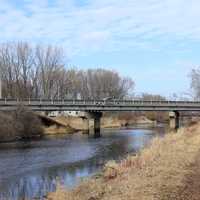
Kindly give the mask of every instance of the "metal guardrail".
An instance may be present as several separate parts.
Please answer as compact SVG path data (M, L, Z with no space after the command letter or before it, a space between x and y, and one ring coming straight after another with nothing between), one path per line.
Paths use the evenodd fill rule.
M184 110L189 111L193 110L196 111L200 111L200 101L153 101L131 100L82 100L60 99L8 99L4 99L0 99L0 110L10 110L15 109L18 105L22 105L27 106L34 110L39 110L43 111L47 110L51 111L56 110L76 110L76 111L80 110L85 111L91 110L102 111L119 111L150 110L166 110L164 111L171 110Z
M178 105L176 106L183 105L199 105L200 107L200 101L152 101L132 100L108 100L110 101L102 100L80 100L60 99L11 99L3 98L5 99L0 99L0 105L19 104L32 105L41 105L43 104L48 105L46 104L53 105L51 104L56 105L60 104L67 105L98 105L118 105L122 106L133 105L138 105L138 104L142 106L143 105Z

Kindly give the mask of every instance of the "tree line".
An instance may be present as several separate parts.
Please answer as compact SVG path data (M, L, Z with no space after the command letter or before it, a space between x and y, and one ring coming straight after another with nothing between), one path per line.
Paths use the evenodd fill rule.
M0 74L2 89L2 98L44 98L61 99L65 98L84 99L101 99L107 97L111 97L119 99L130 97L132 95L134 87L134 82L132 78L128 77L122 77L118 72L110 70L100 69L102 68L96 69L81 70L74 68L67 68L65 61L66 59L62 49L58 47L55 47L50 45L46 46L40 45L31 45L25 42L20 42L16 43L5 43L0 45Z
M133 97L134 86L135 84L132 78L121 76L118 72L101 68L95 69L82 70L75 68L69 68L66 64L66 58L62 49L62 48L49 45L32 45L26 42L9 42L0 44L0 77L2 88L2 98L31 98L64 99L62 98L71 99L101 99L107 97L112 97L118 99L129 98ZM189 99L200 100L200 67L192 69L190 74L191 88L192 89L188 97ZM165 98L159 95L142 94L140 98L144 100L146 99L157 100L164 100Z

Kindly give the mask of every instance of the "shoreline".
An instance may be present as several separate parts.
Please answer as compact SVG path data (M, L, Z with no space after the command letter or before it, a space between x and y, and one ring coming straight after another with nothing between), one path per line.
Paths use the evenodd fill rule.
M53 118L54 121L60 124L60 126L53 124L55 125L45 126L43 123L42 128L42 134L35 135L31 136L31 135L27 138L16 137L16 138L13 137L6 139L0 141L0 145L3 144L17 142L28 142L40 139L45 137L46 136L55 136L62 135L75 134L78 132L83 132L83 134L88 134L87 124L86 121L76 117L70 117L61 116ZM158 127L160 123L159 123L155 121L148 120L146 117L142 116L138 118L136 119L138 120L132 119L119 119L116 117L104 117L102 118L101 127L103 129L111 129L116 128L120 129L141 128L153 128ZM89 125L89 129L93 129L93 125Z
M73 190L69 190L61 186L54 192L49 194L47 197L48 200L62 200L66 199L73 200L100 199L105 200L110 199L145 200L154 199L156 200L161 199L165 200L180 199L185 199L183 196L179 198L181 190L186 187L184 181L192 171L193 167L197 161L196 159L200 153L200 122L189 127L182 128L176 133L168 133L162 138L157 138L153 140L151 145L143 150L135 156L131 156L119 163L111 161L106 164L100 176L87 179L74 189ZM186 198L188 194L184 194Z
M8 144L23 143L29 143L29 142L41 140L45 138L51 137L62 136L79 133L81 132L83 134L89 134L87 133L89 132L85 133L85 130L79 129L70 129L70 131L62 128L60 132L55 130L59 130L58 129L54 129L52 132L44 131L44 135L40 136L42 135L35 136L25 139L21 138L17 139L13 139L9 140L0 141L0 145ZM154 128L165 127L165 124L158 124L154 125L146 123L142 124L135 124L128 126L124 126L119 127L117 126L103 127L101 128L105 130L114 129L121 129L125 130L132 129L147 129Z

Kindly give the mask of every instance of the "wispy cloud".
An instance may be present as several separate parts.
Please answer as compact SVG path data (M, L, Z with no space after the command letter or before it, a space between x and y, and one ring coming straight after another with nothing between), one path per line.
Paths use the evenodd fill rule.
M200 11L200 0L162 0L145 0L141 1L133 0L100 0L90 0L86 1L80 0L26 0L22 1L14 0L0 0L0 41L11 40L28 40L38 42L51 43L55 43L64 47L72 54L83 53L81 54L90 53L96 51L116 51L116 49L123 49L135 47L140 48L158 49L169 45L171 41L179 41L181 46L185 40L200 41Z

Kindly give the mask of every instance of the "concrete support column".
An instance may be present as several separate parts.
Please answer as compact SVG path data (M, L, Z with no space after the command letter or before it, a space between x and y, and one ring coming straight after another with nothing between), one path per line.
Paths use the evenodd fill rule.
M100 131L100 123L101 117L99 114L95 116L94 119L94 137L97 138L101 136Z
M94 137L97 138L101 136L100 131L101 120L102 114L101 112L88 112L87 115L88 125L88 129L89 133L92 126L93 129Z
M85 134L89 134L90 125L89 124L89 119L85 117L83 118L82 118L84 126L84 130L83 133Z
M180 115L178 111L173 111L169 113L169 125L171 130L177 130L180 126Z

